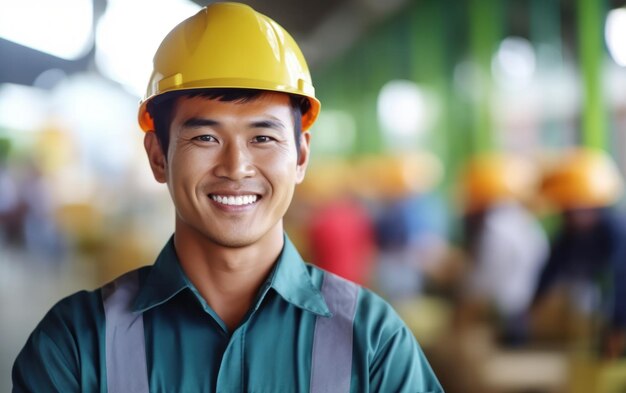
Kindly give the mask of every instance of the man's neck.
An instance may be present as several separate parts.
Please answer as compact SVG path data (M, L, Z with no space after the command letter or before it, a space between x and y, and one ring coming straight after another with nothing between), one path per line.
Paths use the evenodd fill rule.
M174 241L177 254L184 272L210 306L220 316L231 332L239 325L255 299L259 289L270 273L283 247L284 242L282 225L278 225L261 239L253 244L247 246L234 248L223 246L211 241L200 233L188 227L177 223Z

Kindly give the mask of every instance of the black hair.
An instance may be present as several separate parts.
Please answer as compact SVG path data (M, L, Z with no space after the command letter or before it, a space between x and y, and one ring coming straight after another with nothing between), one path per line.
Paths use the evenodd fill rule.
M201 97L209 99L215 99L226 102L248 102L259 98L269 91L254 89L226 88L214 88L210 89L186 90L167 93L156 97L149 101L147 105L147 111L153 119L154 123L154 131L161 147L166 157L168 151L170 135L170 128L177 99L181 97ZM289 94L292 115L294 122L294 135L297 152L299 158L302 129L301 121L302 117L311 107L309 100L303 96Z

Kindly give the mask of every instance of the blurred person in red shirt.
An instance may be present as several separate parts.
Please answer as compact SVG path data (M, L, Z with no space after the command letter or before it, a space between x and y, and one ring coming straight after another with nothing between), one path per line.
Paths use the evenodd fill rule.
M309 170L307 178L299 191L299 195L305 198L310 206L308 222L305 232L308 239L310 255L313 262L320 267L364 286L370 286L371 280L372 264L375 250L373 225L371 217L366 207L354 192L353 182L356 178L353 166L347 162L339 159L334 159L314 164Z
M312 218L309 231L313 261L322 268L362 285L366 286L370 285L370 279L374 246L374 239L371 219L365 209L356 199L339 199L330 202L317 210Z

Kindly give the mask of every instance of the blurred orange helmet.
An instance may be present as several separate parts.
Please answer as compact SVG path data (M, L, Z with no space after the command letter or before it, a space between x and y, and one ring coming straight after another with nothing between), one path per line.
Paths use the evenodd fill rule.
M296 188L296 193L299 198L318 204L325 203L330 200L337 199L352 191L353 169L349 162L340 158L326 158L322 161L312 161L308 166L306 175L303 182Z
M444 167L440 160L432 153L425 151L414 151L389 155L365 156L360 158L357 164L358 170L360 172L358 190L362 194L370 197L395 198L401 198L409 195L427 192L437 187L443 177Z
M567 151L559 158L557 164L547 170L542 180L541 189L543 195L561 209L592 208L605 207L613 204L619 199L623 191L623 181L615 163L607 153L601 150L578 148Z
M465 204L465 210L469 212L482 210L496 203L506 200L523 200L531 196L535 188L537 176L534 166L527 160L520 157L496 153L475 156L470 160L462 174L461 181L461 187Z

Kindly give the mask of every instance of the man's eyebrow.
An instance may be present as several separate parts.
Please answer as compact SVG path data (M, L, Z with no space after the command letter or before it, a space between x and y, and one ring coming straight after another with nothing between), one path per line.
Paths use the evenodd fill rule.
M182 128L198 128L210 126L214 126L219 124L220 123L216 121L211 119L204 118L192 117L184 122L182 125Z
M282 121L278 120L275 120L267 119L265 120L255 121L251 123L251 127L254 128L267 128L271 129L284 130L285 126Z

